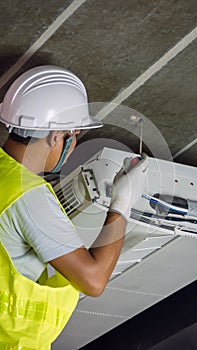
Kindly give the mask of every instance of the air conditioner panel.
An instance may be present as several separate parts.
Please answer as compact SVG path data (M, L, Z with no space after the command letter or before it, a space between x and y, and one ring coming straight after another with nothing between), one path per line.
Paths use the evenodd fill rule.
M157 223L157 214L146 200L141 198L134 209L140 213L136 218L131 216L128 223L124 245L119 259L106 288L101 297L95 298L84 296L80 299L77 308L68 324L52 347L53 350L59 350L65 347L71 350L76 350L101 335L158 302L197 279L197 253L197 242L195 230L195 220L192 236L185 237L181 234L190 234L189 220L187 225L187 218L183 218L187 228L176 227L164 221ZM77 169L63 180L61 185L68 183L79 175L81 171L90 169L94 175L88 188L86 180L82 182L85 187L85 193L78 208L72 212L71 216L77 230L88 248L99 233L105 219L109 201L109 187L117 170L128 153L105 148L81 168ZM194 207L197 196L196 180L197 176L197 168L185 166L151 158L149 169L147 173L148 178L146 191L150 194L158 193L174 195L191 200ZM150 215L150 220L145 221L144 211ZM99 193L99 198L95 199L93 188L98 196ZM111 160L113 165L109 166Z

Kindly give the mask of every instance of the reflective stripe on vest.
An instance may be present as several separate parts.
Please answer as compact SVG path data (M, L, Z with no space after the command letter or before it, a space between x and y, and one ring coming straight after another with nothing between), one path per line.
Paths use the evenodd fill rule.
M21 274L16 270L8 253L0 241L0 350L49 350L51 344L57 337L69 319L78 302L79 292L62 276L58 273L47 280L43 281L45 285L41 285L30 280ZM47 185L55 196L53 189L40 177L31 172L0 149L0 216L15 201L26 192L33 188L40 186Z

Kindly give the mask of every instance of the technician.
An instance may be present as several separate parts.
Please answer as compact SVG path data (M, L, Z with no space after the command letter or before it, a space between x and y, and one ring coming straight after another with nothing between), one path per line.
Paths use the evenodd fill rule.
M9 136L0 151L0 238L1 242L0 257L1 274L0 289L0 348L29 349L50 349L50 344L61 331L77 304L79 291L90 296L97 297L103 292L120 254L124 239L125 230L131 208L137 201L143 191L145 180L145 172L148 162L146 157L126 175L121 171L116 175L112 188L111 204L103 227L98 237L89 250L85 248L78 234L60 204L51 186L38 175L44 172L59 172L62 166L75 148L77 135L81 130L99 128L103 125L89 115L86 90L80 79L70 71L56 66L40 66L31 69L20 76L9 88L0 107L0 121L8 126ZM51 265L58 273L50 278L46 277L47 264Z

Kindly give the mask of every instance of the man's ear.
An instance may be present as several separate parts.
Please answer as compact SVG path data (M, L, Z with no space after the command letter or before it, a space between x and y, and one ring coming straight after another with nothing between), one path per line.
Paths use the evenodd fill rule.
M58 142L63 136L62 131L54 130L55 131L51 131L47 138L47 141L50 147L53 147L51 148L55 147Z

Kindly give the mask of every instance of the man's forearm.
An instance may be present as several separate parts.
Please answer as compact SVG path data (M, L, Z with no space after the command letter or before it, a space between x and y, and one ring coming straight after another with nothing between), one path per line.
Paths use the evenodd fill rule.
M89 251L94 259L100 266L100 272L105 276L107 282L115 266L121 251L123 245L125 232L126 228L126 221L120 214L113 212L108 212L104 225L99 235L89 250Z

